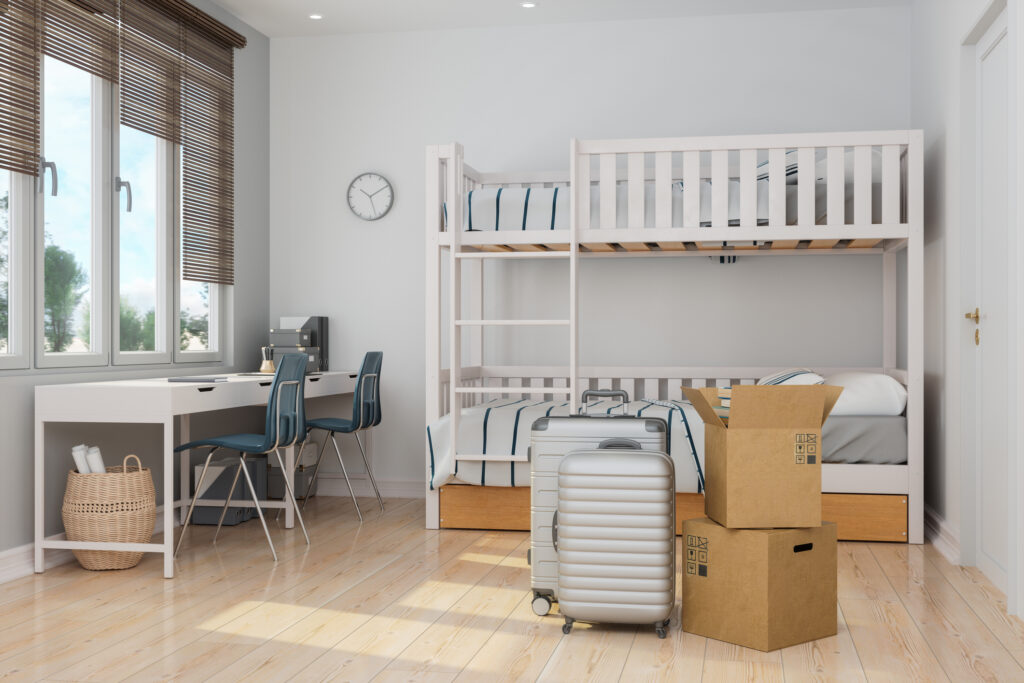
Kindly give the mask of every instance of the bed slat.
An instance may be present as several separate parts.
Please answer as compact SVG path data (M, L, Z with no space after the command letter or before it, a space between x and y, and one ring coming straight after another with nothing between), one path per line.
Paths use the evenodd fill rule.
M617 178L616 167L616 154L600 154L599 197L600 229L616 229L616 182Z
M895 224L900 222L900 187L901 183L900 156L900 147L896 145L887 145L882 148L882 222L886 224Z
M859 226L873 224L872 207L873 181L872 166L872 146L857 146L854 152L854 222ZM866 248L875 246L879 241L874 239L855 239L850 242L847 248Z
M757 150L753 149L740 150L740 227L755 227L757 223Z
M816 180L815 157L815 147L802 147L797 152L798 162L798 223L803 226L814 225L816 221L815 212L815 188Z
M576 196L577 227L582 230L591 229L591 205L590 201L591 189L591 156L587 154L579 154L577 158L577 170L578 186Z
M655 228L667 228L672 227L672 152L659 152L655 155Z
M727 150L713 150L711 154L711 166L712 200L711 223L712 227L728 227L729 188L729 172L728 163L729 155Z
M781 227L786 225L786 150L782 148L769 149L769 227ZM781 249L791 249L797 247L797 242L793 240L774 240L771 247Z
M627 165L628 217L627 228L632 229L643 228L645 211L644 200L644 186L645 180L644 153L632 153L627 156Z
M683 227L692 228L699 227L700 223L700 152L683 152Z

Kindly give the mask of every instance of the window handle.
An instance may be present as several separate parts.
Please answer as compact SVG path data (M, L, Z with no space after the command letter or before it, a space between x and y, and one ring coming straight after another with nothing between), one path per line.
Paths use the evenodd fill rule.
M51 172L51 196L57 196L58 190L58 179L57 170L55 162L45 160L42 156L40 162L39 187L39 192L42 193L45 187L45 173L48 167Z
M126 212L132 212L132 189L129 181L123 180L118 175L115 179L115 191L119 192L124 187L127 191Z

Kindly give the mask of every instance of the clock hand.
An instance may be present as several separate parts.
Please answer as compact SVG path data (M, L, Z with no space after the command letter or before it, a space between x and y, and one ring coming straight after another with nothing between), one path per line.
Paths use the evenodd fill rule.
M372 195L369 194L364 190L360 188L360 192L364 193L363 194L369 198L372 198Z
M368 196L372 198L374 196L380 192L388 188L387 184L373 193L369 195Z

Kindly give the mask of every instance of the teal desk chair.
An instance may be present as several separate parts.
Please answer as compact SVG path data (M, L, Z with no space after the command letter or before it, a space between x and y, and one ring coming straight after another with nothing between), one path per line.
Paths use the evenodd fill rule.
M382 511L384 507L382 498L367 460L364 448L358 432L370 429L381 422L379 383L382 361L382 352L377 351L366 353L359 373L353 396L353 412L351 418L320 418L307 420L306 424L309 431L320 429L329 433L321 446L313 475L309 482L303 504L309 499L311 491L317 477L328 440L332 442L358 516L361 522L362 518L335 436L336 433L353 434L359 447L366 471L375 493Z
M306 356L301 354L287 354L280 361L271 387L267 405L264 434L238 434L197 440L175 447L176 452L201 447L211 447L196 486L196 493L200 491L213 455L220 448L239 451L240 460L231 488L224 504L214 539L215 543L240 475L244 475L275 562L277 557L253 482L246 466L246 456L275 453L282 472L286 472L279 448L292 446L305 439L307 432L304 411L304 395ZM284 476L288 497L293 505L308 546L310 540L290 483ZM198 495L194 495L191 502L175 552L177 554L191 519Z

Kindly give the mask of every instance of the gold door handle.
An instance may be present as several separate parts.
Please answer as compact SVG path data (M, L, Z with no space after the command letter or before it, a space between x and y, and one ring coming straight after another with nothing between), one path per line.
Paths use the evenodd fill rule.
M969 312L965 314L965 318L969 320L973 320L974 324L979 324L980 318L980 313L977 307L973 312Z

